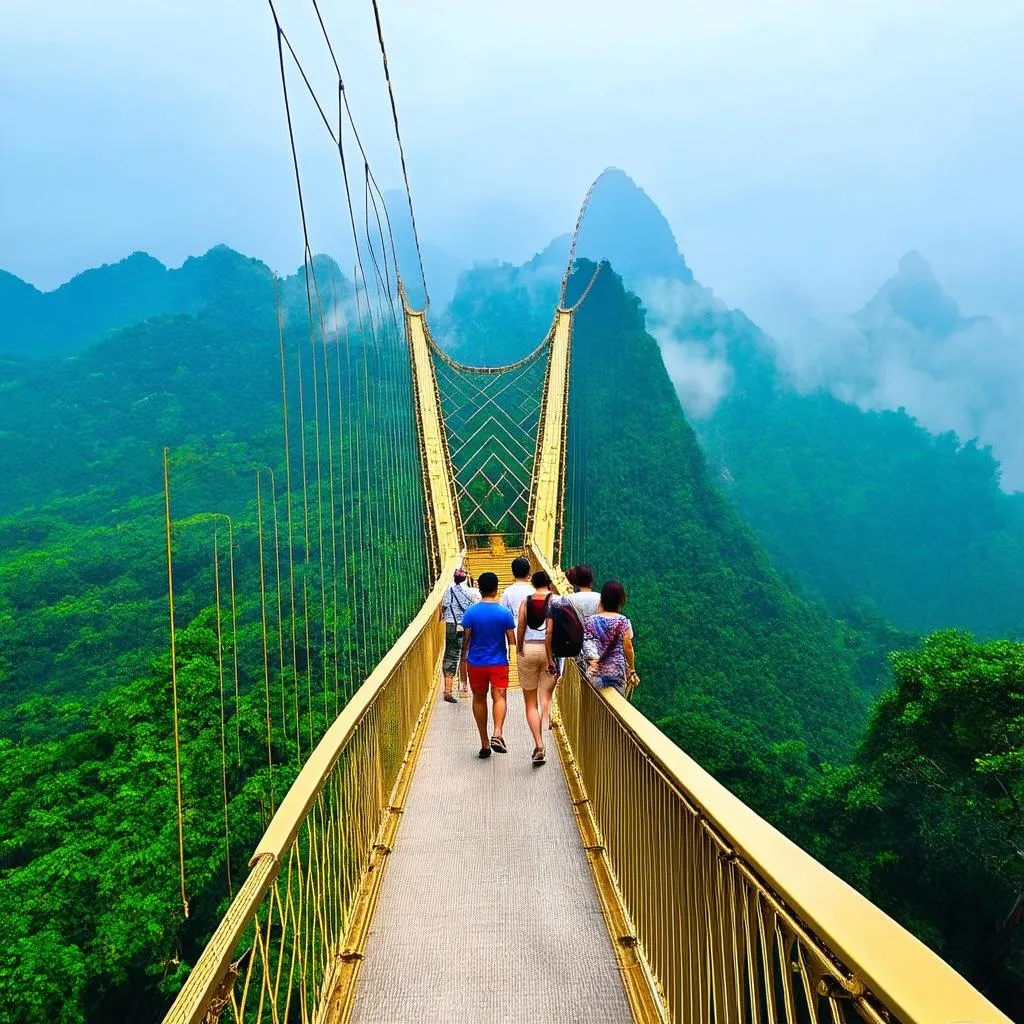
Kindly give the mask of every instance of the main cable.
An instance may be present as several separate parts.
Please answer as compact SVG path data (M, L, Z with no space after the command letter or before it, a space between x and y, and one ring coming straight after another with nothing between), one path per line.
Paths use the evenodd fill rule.
M396 102L382 29L378 0L372 0L375 20L383 67L389 95L396 138L398 146L413 235L424 294L424 310L429 309L430 300L426 280L423 259L415 217L404 148L399 127Z

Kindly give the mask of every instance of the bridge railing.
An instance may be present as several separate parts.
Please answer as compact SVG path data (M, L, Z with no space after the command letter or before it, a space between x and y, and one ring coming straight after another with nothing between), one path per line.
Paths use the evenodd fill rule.
M1010 1024L1010 1020L918 940L735 798L615 691L593 689L571 662L557 692L563 747L570 783L600 890L602 865L609 872L602 898L620 946L623 974L636 1006L646 998L652 1010L644 1018L698 1024L727 1021L772 1024L779 1022L965 1022ZM641 972L646 976L650 991L642 992Z
M324 735L283 800L250 861L250 872L165 1018L163 1024L196 1024L224 1019L246 1024L321 1021L341 1010L350 997L374 903L383 860L390 851L411 774L407 769L414 760L437 674L445 637L438 613L441 597L458 560L450 559L424 607Z

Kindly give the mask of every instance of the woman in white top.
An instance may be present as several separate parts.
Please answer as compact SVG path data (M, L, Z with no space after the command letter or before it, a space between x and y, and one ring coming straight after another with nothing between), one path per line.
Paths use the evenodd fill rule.
M566 571L566 580L573 588L573 593L553 598L554 602L569 603L575 610L584 629L588 619L599 611L600 596L593 591L594 575L589 565L582 563ZM542 691L540 705L542 724L542 731L548 731L550 727L552 691L546 694ZM564 668L564 659L554 659L548 643L548 659L556 665L557 677L561 678Z
M549 605L552 599L551 580L547 572L542 570L532 574L533 593L522 602L519 608L516 633L518 660L519 682L523 692L527 721L535 742L535 748L531 756L533 765L538 766L546 762L541 727L541 715L538 698L549 704L556 680L554 668L547 655L546 644Z

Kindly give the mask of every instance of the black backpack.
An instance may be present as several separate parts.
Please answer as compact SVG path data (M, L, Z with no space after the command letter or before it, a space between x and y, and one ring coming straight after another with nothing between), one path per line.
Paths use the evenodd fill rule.
M577 610L569 601L563 600L552 606L550 615L552 622L552 654L557 657L573 657L581 653L584 634L583 625Z

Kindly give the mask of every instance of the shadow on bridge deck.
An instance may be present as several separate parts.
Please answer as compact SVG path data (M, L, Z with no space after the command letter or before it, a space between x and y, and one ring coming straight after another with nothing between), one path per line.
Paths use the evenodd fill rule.
M399 1022L614 1022L624 1024L632 1018L553 740L547 741L549 763L537 769L530 764L532 741L526 727L521 690L509 691L506 737L510 753L479 761L477 736L468 701L434 706L394 850L383 883L357 987L352 1021L356 1024L395 1024Z

